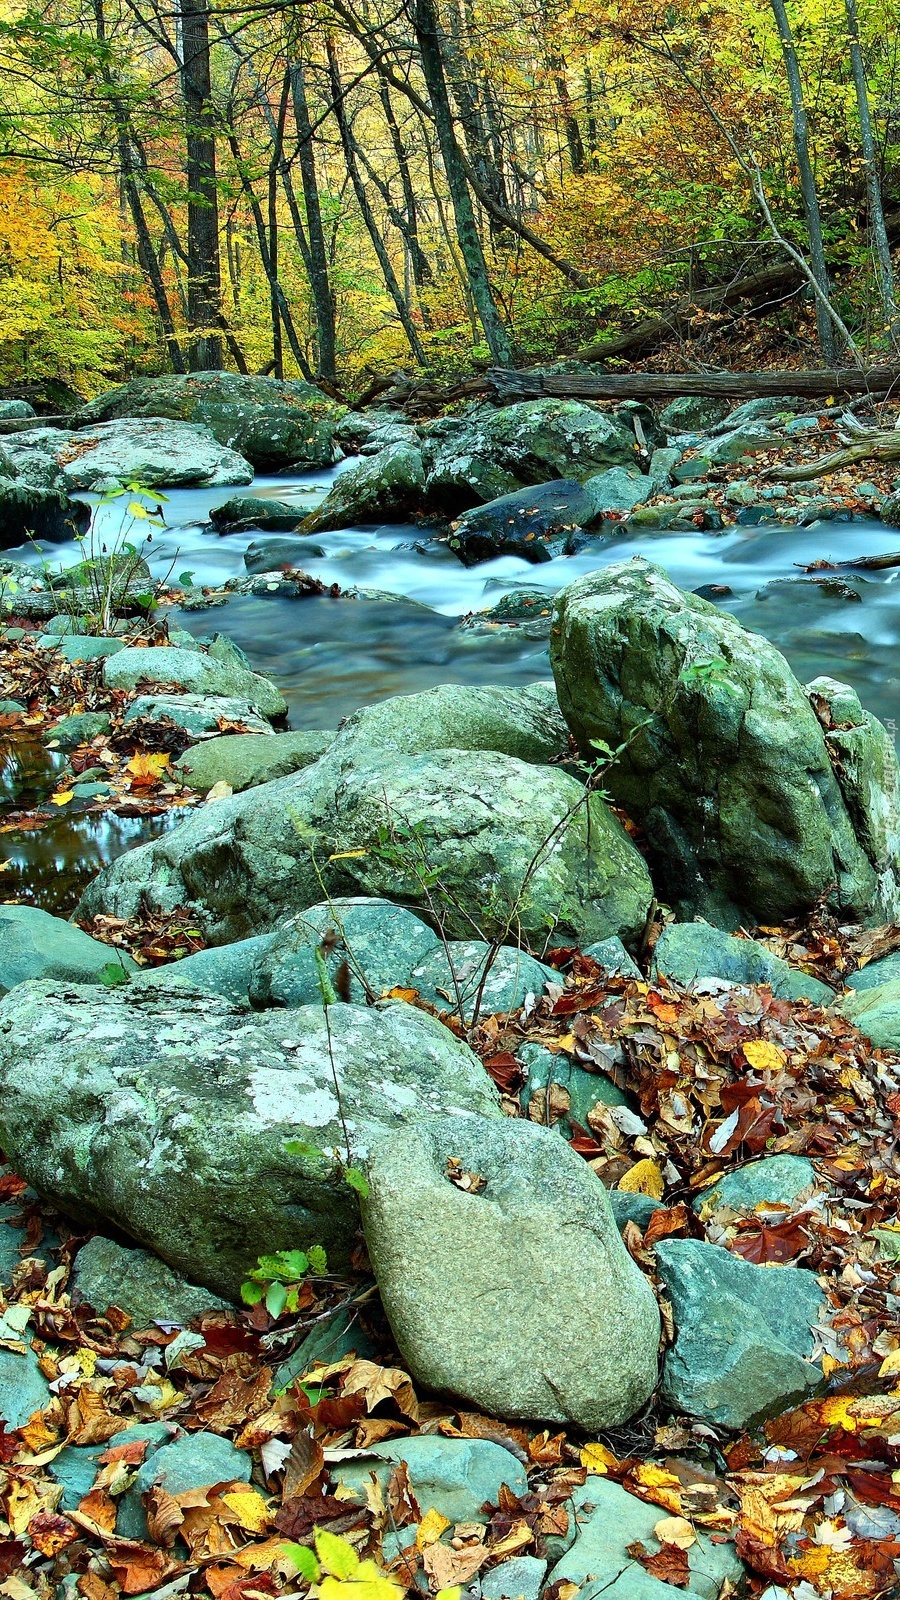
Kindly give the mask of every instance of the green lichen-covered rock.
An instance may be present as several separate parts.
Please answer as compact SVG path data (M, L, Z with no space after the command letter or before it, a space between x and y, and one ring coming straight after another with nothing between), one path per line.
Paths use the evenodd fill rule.
M251 529L275 532L290 532L295 528L300 518L298 507L276 499L250 495L237 495L210 509L209 518L214 527L222 534Z
M736 1429L744 1428L752 1419L785 1408L794 1397L804 1398L807 1389L821 1380L821 1368L809 1360L813 1346L812 1326L822 1313L823 1295L813 1272L795 1267L752 1265L721 1247L697 1241L666 1239L655 1247L659 1273L673 1309L677 1341L664 1359L663 1393L670 1405L706 1421Z
M51 744L64 751L75 749L81 744L89 742L108 731L111 725L110 717L104 713L80 713L64 717L42 734L42 741L46 744Z
M0 909L0 995L32 978L56 979L84 983L99 983L105 970L112 966L119 966L126 972L137 972L137 965L130 956L90 937L78 927L37 907L15 904L1 904Z
M609 512L629 512L649 498L655 491L655 484L651 478L641 473L636 466L630 469L623 467L614 467L588 478L583 485L591 502L593 515L588 520L592 522Z
M282 925L275 934L266 937L253 968L249 991L252 1003L258 1006L295 1006L322 1002L321 979L315 953L327 936L331 947L324 959L331 983L344 987L338 972L345 965L346 997L360 1005L394 987L412 987L412 970L440 944L432 929L406 909L385 899L339 896L312 907Z
M88 1302L102 1316L111 1305L129 1314L136 1329L147 1329L154 1321L185 1324L208 1311L225 1309L227 1303L208 1290L193 1285L156 1256L144 1250L126 1248L99 1233L78 1250L72 1281L77 1303Z
M705 978L717 978L741 985L768 985L778 998L793 1000L806 999L826 1006L834 999L833 991L825 984L788 964L754 940L731 937L703 921L668 925L661 934L654 949L652 973L666 976L688 987Z
M524 1004L528 995L541 996L547 981L557 981L559 974L524 951L506 945L494 950L487 942L478 940L462 941L447 940L446 944L438 944L411 969L409 981L422 997L441 1011L448 1011L469 1025L476 1017L517 1010Z
M611 1079L601 1072L592 1073L562 1054L554 1054L539 1044L529 1041L518 1050L517 1057L527 1071L527 1080L521 1092L521 1101L530 1118L543 1126L555 1126L568 1139L574 1137L576 1126L582 1130L589 1129L588 1116L596 1105L616 1106L626 1104L626 1097ZM560 1089L568 1099L568 1110L557 1111ZM549 1089L556 1091L555 1095L539 1094Z
M659 423L667 435L675 435L686 432L702 432L728 416L729 406L727 401L705 396L682 396L666 404L659 413Z
M900 949L884 957L872 961L845 978L846 987L858 991L875 988L900 978Z
M86 662L107 658L120 652L126 647L124 641L120 639L89 635L70 634L62 636L54 635L44 636L38 639L38 645L57 650L69 663Z
M568 729L560 711L553 683L544 681L519 688L500 686L441 685L419 693L394 697L356 711L344 724L334 744L334 755L353 760L353 750L366 746L395 749L409 755L444 748L493 751L531 763L545 764L564 751L568 743Z
M65 542L86 531L90 522L90 507L82 501L71 498L65 485L49 482L45 485L32 483L19 476L7 478L0 473L0 549L19 547L30 539L54 543ZM36 590L26 594L18 583L3 586L5 600L12 603L12 614L26 614L23 608L26 598L31 601L31 609L27 614L48 615L51 607L45 612L42 608L42 594Z
M172 766L176 776L190 787L204 793L221 781L227 782L236 793L300 770L318 759L333 742L334 732L316 730L273 734L262 737L255 735L225 735L207 740L186 750Z
M218 660L199 651L164 647L128 647L109 660L103 670L106 688L132 690L140 684L172 685L190 694L231 697L247 701L262 716L283 715L287 708L284 698L271 680L236 663Z
M660 1520L660 1507L637 1498L607 1478L591 1476L573 1492L571 1512L577 1533L573 1544L550 1571L550 1582L574 1583L586 1597L609 1600L718 1600L720 1592L732 1592L742 1581L745 1571L730 1542L715 1543L701 1530L687 1553L689 1580L688 1588L672 1586L649 1574L628 1548L638 1542L653 1556L662 1549L653 1529Z
M297 380L284 381L273 378L215 371L179 376L137 379L98 396L80 415L86 423L121 418L166 418L203 425L220 443L241 454L260 471L294 465L327 466L335 459L334 431L342 409L313 385Z
M169 988L173 985L195 990L207 990L239 1004L248 1003L255 966L277 938L278 934L265 934L218 947L207 948L164 966L143 969L132 981L136 988ZM311 1002L319 998L318 992L309 992L302 1003Z
M591 1429L622 1423L642 1405L656 1383L659 1314L650 1286L624 1248L601 1182L557 1134L520 1119L428 1118L375 1143L367 1165L369 1193L362 1204L366 1241L387 1316L409 1371L428 1387L462 1396L487 1414L568 1423ZM486 1181L478 1193L456 1187L447 1171L452 1160Z
M349 467L337 477L329 493L320 505L299 523L297 530L305 535L398 518L404 519L423 506L424 475L421 452L414 443L401 442L387 446L375 456L363 460Z
M15 435L9 450L21 477L50 476L54 485L68 493L107 487L114 483L138 482L145 486L207 486L250 483L254 469L243 456L219 443L207 427L176 421L149 419L138 421L123 419L73 431L43 427Z
M861 706L856 692L847 684L821 676L807 685L805 690L824 730L825 740L841 792L857 836L878 878L880 903L892 921L900 914L900 767L892 738L885 727Z
M205 734L218 735L225 725L238 725L252 735L271 735L274 731L265 717L260 716L248 700L221 694L177 694L137 695L122 720L125 725L137 723L179 727L193 739L199 739Z
M567 552L571 537L596 518L595 503L587 489L574 479L558 479L504 495L464 512L452 525L448 543L466 567L504 555L517 556L536 564Z
M579 402L544 398L501 407L481 406L461 418L443 418L421 428L426 494L430 507L454 513L525 487L558 479L577 479L580 483L612 466L636 466L636 440L628 419L601 412Z
M31 982L0 1000L0 1138L14 1168L68 1214L96 1226L116 1226L185 1275L226 1298L236 1299L242 1279L263 1253L322 1244L335 1267L346 1261L358 1219L356 1192L343 1180L343 1161L362 1159L381 1130L430 1113L498 1115L499 1096L474 1054L437 1021L400 1002L374 1009L339 1004L324 1012L322 1005L258 1017L206 992L132 986L113 989Z
M39 1367L37 1355L31 1347L26 1329L24 1340L27 1349L23 1353L4 1348L0 1350L0 1417L9 1432L24 1427L35 1412L40 1412L50 1403L51 1395L48 1382Z
M700 913L719 926L736 927L749 915L762 922L777 922L810 909L823 897L855 917L885 919L883 884L854 832L818 721L783 656L771 644L697 596L681 593L659 567L637 558L584 577L561 592L555 605L551 657L561 708L579 744L588 752L594 739L625 748L605 779L614 796L643 827L658 872L657 889L686 917Z
M892 1050L900 1048L900 978L893 978L877 986L858 989L847 994L837 1007L842 1014L855 1024L874 1046Z
M454 938L470 935L473 917L488 937L506 937L513 926L524 940L542 945L550 931L563 942L604 938L616 933L628 943L642 932L653 890L643 859L602 800L558 768L539 767L493 752L444 750L406 756L396 751L353 747L351 765L344 765L332 751L305 771L206 807L163 837L121 856L94 880L83 897L82 912L128 915L143 901L165 910L189 903L211 943L225 943L272 928L280 916L320 903L323 881L329 894L390 898L424 910L435 894L427 876L439 871L446 932Z
M704 1219L719 1207L728 1206L737 1211L751 1211L760 1205L793 1205L804 1192L813 1188L817 1180L815 1169L806 1158L784 1153L756 1161L726 1174L709 1187L702 1190L693 1202L693 1209Z

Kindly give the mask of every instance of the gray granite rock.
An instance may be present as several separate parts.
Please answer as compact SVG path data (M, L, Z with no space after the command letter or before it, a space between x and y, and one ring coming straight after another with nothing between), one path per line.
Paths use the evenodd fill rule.
M503 946L495 950L483 940L452 941L435 945L409 972L409 981L422 997L441 1011L450 1011L468 1024L477 1017L519 1010L529 994L540 997L547 981L558 981L558 973L518 948Z
M353 1003L362 1004L393 987L411 987L414 966L440 947L437 935L424 922L404 908L380 898L340 897L321 903L285 922L276 933L265 937L253 967L249 990L250 999L256 1006L293 1006L322 1003L320 976L315 953L326 937L332 947L324 957L330 980L343 989L344 983L337 975L345 964L348 996Z
M319 758L333 741L335 733L316 730L270 734L264 738L257 735L225 735L208 739L184 752L173 764L174 773L190 787L205 793L218 782L225 781L236 793L302 769Z
M129 955L91 937L76 926L37 907L14 904L0 904L0 995L5 993L24 981L34 978L58 979L82 983L99 983L105 970L118 965L129 973L138 971L137 965Z
M145 1329L156 1321L184 1325L205 1312L225 1308L227 1303L207 1289L199 1288L174 1271L158 1257L143 1250L126 1248L98 1233L77 1252L73 1274L73 1286L79 1300L88 1301L101 1316L113 1305L130 1315L135 1329Z
M365 1501L365 1486L372 1472L385 1488L394 1462L406 1462L413 1491L423 1511L434 1509L452 1522L487 1521L486 1504L495 1507L503 1484L519 1497L527 1491L527 1477L518 1459L500 1445L483 1439L447 1438L437 1435L420 1434L377 1444L355 1459L336 1462L333 1475L337 1483L355 1492L359 1499Z
M108 660L104 669L104 681L107 688L133 690L140 684L171 686L193 695L230 697L246 701L263 717L283 715L287 708L283 697L270 678L249 671L242 665L193 650L163 646L154 648L128 647Z

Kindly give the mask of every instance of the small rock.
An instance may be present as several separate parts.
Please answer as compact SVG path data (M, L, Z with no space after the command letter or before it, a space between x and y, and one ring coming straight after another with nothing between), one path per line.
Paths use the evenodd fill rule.
M522 1120L444 1117L424 1120L377 1142L369 1159L369 1197L362 1203L367 1244L391 1328L411 1373L430 1387L464 1397L487 1414L570 1423L592 1430L626 1420L641 1406L657 1382L658 1311L647 1282L624 1249L604 1188L586 1165L557 1134ZM451 1180L449 1162L459 1162L457 1171L485 1181L467 1190Z
M693 1203L693 1210L703 1219L718 1208L726 1205L738 1211L754 1209L757 1205L778 1204L792 1206L799 1195L817 1183L817 1175L811 1163L805 1158L784 1153L750 1163L723 1176L712 1186L701 1191Z
M584 481L584 490L592 502L593 512L592 522L609 511L630 511L650 498L655 488L654 480L650 477L624 467L613 467Z
M60 749L66 751L74 749L108 731L111 725L109 716L104 713L81 713L64 717L42 734L42 742L55 744Z
M656 492L670 483L672 473L681 460L682 452L679 447L659 447L652 452L649 468L649 477Z
M833 991L818 980L792 967L755 941L731 936L703 921L669 924L660 936L654 950L652 969L654 975L661 974L689 987L706 978L716 978L743 985L768 985L778 998L790 1000L807 999L819 1004L830 1004L834 997Z
M574 1136L573 1122L583 1129L588 1128L588 1115L599 1102L608 1106L625 1104L625 1096L605 1073L590 1073L563 1054L555 1054L537 1043L526 1043L518 1049L517 1058L527 1070L527 1079L521 1095L523 1107L528 1110L531 1119L543 1126L556 1126L567 1139ZM569 1108L560 1114L553 1115L553 1097L546 1094L549 1085L568 1096ZM539 1099L532 1115L532 1102L542 1090Z
M352 1353L358 1359L377 1359L378 1353L373 1343L361 1327L353 1308L339 1308L331 1314L315 1324L299 1346L276 1370L273 1382L275 1392L283 1391L296 1379L307 1373L315 1362L329 1364L340 1361Z
M483 1600L538 1600L547 1568L547 1561L528 1555L515 1557L503 1562L482 1576L481 1589Z
M701 432L721 421L728 415L729 403L713 397L685 395L667 403L659 413L659 423L667 435L675 435L686 432Z
M720 1247L699 1241L667 1239L655 1246L658 1269L673 1308L677 1342L665 1357L662 1392L672 1407L709 1422L740 1430L753 1419L782 1409L821 1380L821 1369L808 1360L813 1348L812 1326L821 1314L824 1297L812 1271L788 1266L755 1266Z
M132 1485L120 1502L117 1532L127 1538L146 1539L148 1526L141 1497L158 1483L172 1496L215 1484L237 1480L250 1482L252 1459L246 1452L238 1450L226 1439L209 1432L184 1434L155 1450L142 1464Z
M273 532L292 531L297 525L302 514L297 507L276 499L245 495L238 495L217 506L210 508L209 520L221 535L250 528Z
M287 568L297 569L306 561L323 558L326 554L324 547L309 539L296 537L251 542L244 554L244 563L248 572L253 575L277 571Z
M99 983L101 973L112 964L120 965L128 972L137 972L137 965L129 955L90 937L78 927L39 908L25 905L1 904L0 909L0 995L30 978L43 978L84 983Z
M31 419L36 417L36 413L33 407L26 401L15 399L0 400L0 419L19 420Z
M226 1308L228 1304L210 1291L191 1284L154 1255L139 1249L127 1249L98 1233L78 1251L72 1280L80 1302L87 1301L101 1317L111 1305L129 1314L136 1329L145 1329L155 1322L186 1324L207 1311Z
M582 953L590 957L610 975L623 975L640 980L643 974L616 935L585 947Z
M147 1451L145 1458L160 1446L171 1441L173 1433L165 1423L156 1422L128 1427L114 1435L111 1440L91 1446L67 1445L48 1466L49 1473L63 1488L63 1496L59 1509L63 1511L76 1510L82 1498L89 1493L101 1468L100 1458L111 1446L146 1441Z
M875 988L887 983L900 979L900 949L884 957L870 962L845 978L845 985L856 992Z
M235 793L265 783L302 769L319 758L331 744L335 736L332 731L311 731L276 733L263 737L256 735L225 735L207 740L186 750L173 764L173 769L181 781L200 792L207 792L216 782L225 781Z
M43 635L38 640L38 646L55 649L70 663L89 662L111 656L126 648L123 640L85 635L72 634L61 637L57 635Z
M518 556L532 563L544 562L565 551L569 536L602 514L601 495L596 500L587 487L569 477L540 484L500 496L462 514L454 524L448 543L466 567L501 555ZM616 469L625 477L624 469Z
M607 1191L613 1213L618 1227L622 1231L628 1222L634 1222L643 1233L655 1211L663 1209L662 1203L648 1196L635 1192L614 1189Z
M698 1529L696 1541L687 1552L690 1580L689 1589L677 1588L652 1577L628 1552L628 1546L639 1541L653 1555L662 1547L653 1530L665 1514L657 1505L641 1500L607 1478L589 1476L584 1485L575 1489L572 1496L577 1530L575 1541L549 1574L551 1583L570 1582L582 1587L582 1595L612 1600L671 1600L695 1596L702 1600L716 1600L726 1583L737 1586L745 1572L731 1542L715 1543Z
M122 722L126 725L140 720L148 723L175 724L196 740L206 733L216 735L220 733L222 722L236 724L252 732L271 735L274 731L266 718L260 715L249 701L229 696L208 694L151 694L138 696L131 704Z
M416 964L440 946L436 933L411 912L382 898L339 897L318 904L282 925L277 934L268 937L253 968L249 991L250 999L255 1006L295 1006L320 1003L322 999L319 972L314 953L326 935L337 934L337 942L325 958L330 980L337 984L339 967L346 964L349 1000L358 1005L390 988L414 986L411 974Z
M248 1003L254 969L278 937L274 934L264 934L223 946L204 949L170 964L142 970L132 982L136 989L178 986L209 991L239 1003Z
M267 677L249 671L239 662L217 659L211 654L205 655L197 651L164 646L156 648L126 648L108 660L104 669L104 681L108 689L133 689L144 683L173 686L193 695L230 697L246 700L263 717L283 715L287 709L286 702L274 683Z
M423 998L440 1010L459 1015L460 1004L466 1024L474 1020L476 1009L480 1017L519 1010L529 993L539 998L547 981L558 981L558 973L517 948L503 946L492 953L492 947L484 941L449 941L446 946L439 944L411 970L409 980Z
M874 987L856 989L845 996L836 1007L847 1019L854 1023L876 1048L893 1049L900 1047L900 978L895 978Z
M489 1520L485 1505L496 1506L502 1486L507 1486L518 1497L528 1492L525 1470L513 1454L497 1443L479 1439L459 1439L421 1434L375 1445L356 1460L337 1462L333 1474L338 1484L355 1492L364 1502L366 1485L373 1472L383 1488L387 1485L393 1463L405 1461L414 1494L423 1511L434 1509L454 1523Z
M47 1380L40 1370L37 1356L28 1342L28 1329L22 1337L27 1347L24 1354L0 1347L0 1418L9 1432L25 1426L33 1413L43 1410L52 1398Z

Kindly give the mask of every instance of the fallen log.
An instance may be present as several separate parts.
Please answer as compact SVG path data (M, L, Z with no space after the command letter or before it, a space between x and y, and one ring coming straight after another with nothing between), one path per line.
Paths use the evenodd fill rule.
M594 375L533 372L492 367L487 374L487 382L498 398L504 401L550 396L560 398L662 400L690 395L742 399L789 396L812 399L825 398L833 394L884 397L895 391L900 398L900 367L859 368L680 374L635 373Z
M696 293L680 301L666 314L646 319L620 334L596 341L576 351L575 359L591 362L636 355L650 346L663 342L674 334L685 331L698 313L708 314L739 307L745 301L747 310L757 312L769 308L773 301L786 298L804 285L805 279L793 263L784 263Z
M839 563L840 567L865 570L882 570L900 566L900 550L882 555L858 557Z
M867 460L888 461L900 459L900 430L880 431L872 430L869 436L820 458L791 468L771 468L762 475L778 482L804 482Z

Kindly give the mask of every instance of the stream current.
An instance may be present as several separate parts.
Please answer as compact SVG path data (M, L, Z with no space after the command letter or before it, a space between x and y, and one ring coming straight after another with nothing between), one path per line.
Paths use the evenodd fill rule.
M460 617L489 607L514 588L544 589L548 596L587 572L640 554L660 564L682 589L728 588L714 601L781 649L801 682L825 673L849 682L896 738L900 713L900 568L836 574L861 598L851 599L798 580L808 564L882 554L900 546L900 530L856 518L801 527L770 522L734 526L720 533L698 531L599 536L580 554L536 565L505 556L466 570L448 548L412 524L350 529L313 536L326 554L297 563L326 584L379 590L398 599L294 599L277 595L236 597L225 606L196 612L169 610L170 622L202 637L222 629L246 651L255 669L272 676L288 700L290 725L296 729L331 728L361 705L446 682L521 685L549 676L548 643L511 626L478 631L460 627ZM170 819L73 813L70 806L38 831L4 834L4 894L68 915L86 882L116 855L164 829ZM157 578L190 570L194 585L218 585L245 574L244 553L250 542L284 536L247 533L221 536L207 523L209 509L239 492L293 502L300 516L318 503L341 468L290 477L257 477L250 489L169 490L165 507L166 529L156 530L144 554ZM51 792L63 758L14 740L0 750L0 808L35 806ZM114 545L122 514L118 502L96 511L92 549ZM86 550L74 543L44 550L53 565L81 560ZM38 562L35 550L5 551L13 559Z

